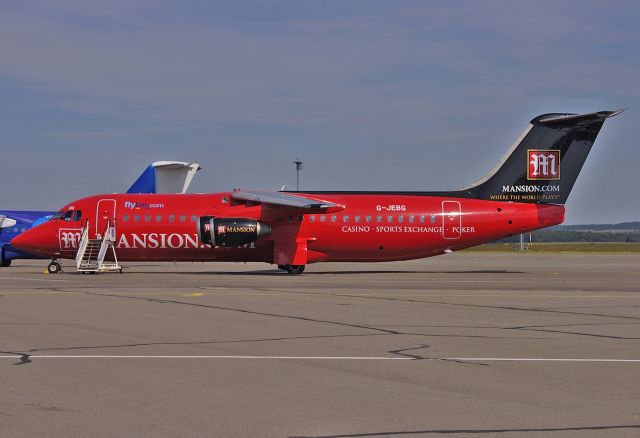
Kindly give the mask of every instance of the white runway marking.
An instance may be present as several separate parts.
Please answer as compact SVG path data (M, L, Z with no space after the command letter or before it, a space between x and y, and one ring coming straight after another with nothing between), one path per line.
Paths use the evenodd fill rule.
M598 363L640 363L640 359L618 359L596 358L506 358L484 357L450 357L417 359L409 357L388 357L344 356L262 356L240 355L28 355L28 359L241 359L246 360L250 359L255 360L343 360L347 361L358 360L378 361L383 360L426 360L430 361L441 360L478 362L575 362ZM15 354L17 355L0 355L0 359L22 359L24 356Z

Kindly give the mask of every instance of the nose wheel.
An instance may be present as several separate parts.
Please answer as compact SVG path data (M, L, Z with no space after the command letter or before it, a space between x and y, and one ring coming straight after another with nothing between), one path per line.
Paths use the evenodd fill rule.
M50 264L48 265L47 270L49 274L56 274L62 272L62 268L60 264L60 263L55 260L52 260Z

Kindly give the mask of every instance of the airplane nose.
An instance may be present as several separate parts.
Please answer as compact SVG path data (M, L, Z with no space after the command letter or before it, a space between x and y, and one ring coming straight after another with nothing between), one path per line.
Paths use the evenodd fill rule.
M37 255L50 256L57 252L55 234L55 230L53 230L48 227L39 226L34 228L29 229L15 237L11 240L10 245L18 250Z

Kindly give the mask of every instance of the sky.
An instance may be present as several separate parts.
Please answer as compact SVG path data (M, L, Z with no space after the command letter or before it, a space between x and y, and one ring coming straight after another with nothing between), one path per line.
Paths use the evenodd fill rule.
M633 1L392 1L362 0L285 1L115 0L0 0L0 158L2 178L0 209L56 209L73 200L93 194L125 191L148 163L160 160L197 161L202 167L191 187L191 192L213 192L234 189L295 189L295 158L302 158L301 190L445 190L461 188L489 171L535 115L552 112L582 113L630 107L623 114L607 120L567 202L567 224L640 221L640 185L635 177L640 161L640 147L634 127L640 126L640 3Z

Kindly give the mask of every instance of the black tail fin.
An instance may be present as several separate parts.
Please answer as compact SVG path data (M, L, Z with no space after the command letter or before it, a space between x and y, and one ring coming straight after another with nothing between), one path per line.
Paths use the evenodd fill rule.
M592 146L605 120L622 112L623 111L605 111L583 115L567 114L546 114L534 118L525 132L521 135L503 158L492 171L475 184L461 190L465 195L479 199L535 203L548 203L561 204L565 203Z

